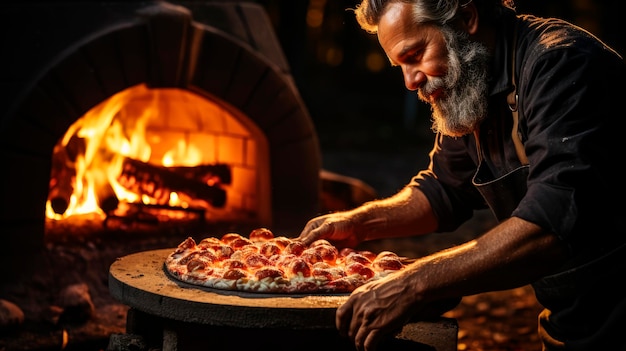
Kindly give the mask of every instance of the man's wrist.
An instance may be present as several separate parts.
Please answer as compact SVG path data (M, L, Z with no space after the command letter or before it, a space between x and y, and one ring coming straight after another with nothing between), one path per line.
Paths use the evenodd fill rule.
M359 231L358 235L361 239L361 241L373 240L382 237L388 227L388 218L383 215L383 211L378 210L376 205L372 203L373 204L367 204L359 209L359 213L355 215L358 223Z

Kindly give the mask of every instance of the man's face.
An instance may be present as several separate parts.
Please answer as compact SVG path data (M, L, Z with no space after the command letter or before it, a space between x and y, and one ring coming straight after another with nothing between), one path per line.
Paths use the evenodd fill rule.
M378 28L378 36L380 44L387 54L392 64L402 67L406 87L410 90L417 90L420 99L431 104L434 131L453 136L462 136L473 132L486 115L487 107L487 65L489 58L488 51L482 44L470 41L466 35L454 31L448 27L442 27L432 24L415 25L412 20L410 4L393 3L381 19Z

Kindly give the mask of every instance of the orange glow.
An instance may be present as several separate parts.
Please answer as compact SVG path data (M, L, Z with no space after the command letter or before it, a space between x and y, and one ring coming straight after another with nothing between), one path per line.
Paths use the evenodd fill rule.
M232 175L232 183L222 184L214 177L205 177L204 181L207 186L217 186L227 190L227 204L225 209L254 214L260 205L256 193L259 186L259 179L267 179L255 168L264 162L262 153L264 137L252 137L259 132L241 117L237 117L222 106L208 99L184 90L174 89L150 89L143 85L139 85L114 95L93 108L69 127L66 133L54 148L49 198L46 207L46 217L58 220L81 214L95 214L106 217L104 201L114 199L114 205L108 205L108 210L116 209L124 203L141 203L147 205L165 205L184 208L198 205L197 200L166 187L157 189L149 182L160 177L142 174L130 180L137 183L149 178L146 184L137 185L146 192L138 192L122 180L125 164L129 161L157 167L157 171L169 167L191 167L220 164L227 165ZM202 206L210 207L205 201Z

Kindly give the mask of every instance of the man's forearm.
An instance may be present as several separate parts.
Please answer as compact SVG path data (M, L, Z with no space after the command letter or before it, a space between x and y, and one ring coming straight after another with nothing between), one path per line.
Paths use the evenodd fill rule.
M351 210L360 223L365 234L363 239L368 240L395 237L403 237L431 233L437 228L437 222L432 210L429 202L425 196L419 189L412 187L406 187L396 194L388 198L372 201L367 203L356 209Z

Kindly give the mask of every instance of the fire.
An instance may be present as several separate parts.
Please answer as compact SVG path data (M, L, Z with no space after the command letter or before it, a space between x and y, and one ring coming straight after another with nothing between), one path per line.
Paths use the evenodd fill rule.
M162 115L161 107L165 98L173 99L167 96L169 90L149 89L143 84L121 92L104 101L89 111L72 125L54 149L50 195L46 207L46 217L58 220L81 214L95 214L104 217L103 202L109 200L131 203L156 204L161 200L148 195L131 191L119 182L125 160L131 159L137 161L155 164L153 147L161 142L162 137L157 133L149 137L146 132L151 124ZM202 161L202 153L199 147L194 145L188 140L180 139L155 162L166 167L199 165ZM176 192L173 191L165 195L170 206L188 206ZM117 207L116 201L108 207Z

